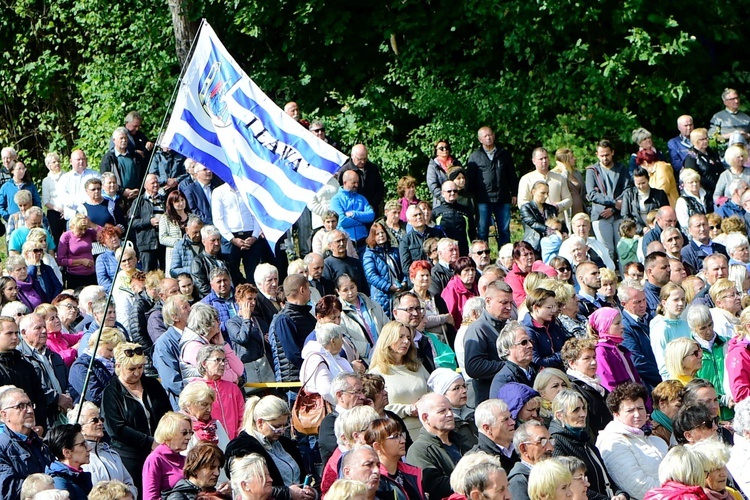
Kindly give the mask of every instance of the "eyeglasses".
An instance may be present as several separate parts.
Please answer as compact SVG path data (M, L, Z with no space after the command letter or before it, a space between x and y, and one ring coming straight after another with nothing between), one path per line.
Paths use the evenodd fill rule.
M414 314L421 314L426 310L422 307L410 307L408 308L397 308L396 310L402 311L406 312L411 315Z
M35 410L35 404L29 401L30 402L23 402L16 405L7 407L2 410L6 410L11 409L22 411L25 411L31 409L31 410Z
M720 226L716 225L711 225L708 227L712 230L719 230L720 228Z
M467 390L467 388L465 384L458 384L448 389L448 392L454 392L463 390Z
M180 431L180 433L184 438L184 436L193 435L194 433L195 432L191 429L192 430L184 430Z
M531 345L533 346L534 344L533 340L527 338L518 342L514 342L513 345L519 346L523 346L525 347Z
M575 475L577 476L572 476L572 479L583 482L588 482L588 479L586 475Z
M325 128L320 128L316 129L310 129L311 132L316 134L320 132L324 132L325 130Z
M226 364L227 362L226 358L210 358L206 361L212 361L218 364Z
M556 268L556 270L558 273L567 272L572 272L572 268L567 266L562 266L564 267Z
M337 240L333 240L332 243L335 244L346 244L347 240L348 239L339 239Z
M59 304L59 305L72 310L73 309L78 309L78 307L76 304L64 303Z
M266 421L265 421L268 426L273 432L277 434L281 434L285 432L289 427L289 423L288 422L286 423L282 426L278 427L274 427L270 422Z
M449 194L452 193L456 193L459 191L454 189L455 190L444 190L444 192Z
M43 251L42 249L38 248L32 250L33 252L33 253L37 254L37 253L41 254Z
M528 441L523 443L525 444L529 444L538 445L544 447L546 447L549 443L549 445L554 446L555 444L555 439L553 438L542 438L536 441Z
M706 420L698 426L695 428L701 428L701 427L709 429L717 428L718 429L719 424L719 420L718 416L708 420Z
M385 439L390 440L405 441L406 439L406 434L405 432L401 432L399 433L395 433L391 435L390 435Z
M102 417L94 417L88 422L86 423L91 424L105 423L104 422L104 418Z
M74 443L71 449L74 449L79 446L83 446L84 448L88 448L86 441L81 441L83 442Z
M131 358L135 356L136 355L141 356L144 354L144 350L141 346L131 349L126 349L123 351L126 357Z
M486 255L490 254L490 250L488 249L484 250L479 250L474 252L475 254L480 255Z
M365 392L362 390L355 391L351 390L344 390L346 391L341 391L348 394L353 395L360 397L365 397Z
M449 147L445 146L438 146L436 149L440 151L449 151L450 149Z

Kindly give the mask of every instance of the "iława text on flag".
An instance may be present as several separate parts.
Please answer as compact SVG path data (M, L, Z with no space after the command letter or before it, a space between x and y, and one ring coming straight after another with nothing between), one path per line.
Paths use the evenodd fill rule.
M179 84L179 88L169 123L160 143L204 165L239 192L260 225L272 249L285 232L296 222L306 205L347 159L345 155L312 134L271 101L231 57L210 26L204 20L190 61Z

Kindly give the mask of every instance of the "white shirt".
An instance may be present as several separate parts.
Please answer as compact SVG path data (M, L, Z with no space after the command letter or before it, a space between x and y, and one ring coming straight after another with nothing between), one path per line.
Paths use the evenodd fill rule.
M55 207L60 207L62 199L59 187L59 182L64 172L59 172L56 174L49 172L42 182L42 205L45 206L49 203Z
M546 176L535 170L522 176L519 182L517 202L519 208L532 200L532 188L535 183L539 181L543 181L547 182L549 188L548 203L554 203L558 209L558 218L562 220L565 210L572 206L572 199L567 181L562 175L554 172L548 172Z
M59 195L64 209L64 217L68 220L76 213L78 206L89 199L86 195L84 186L87 180L93 178L100 178L100 174L89 168L79 174L73 170L63 174L58 182Z
M260 226L242 199L240 193L232 189L229 185L225 183L213 190L211 206L213 222L223 238L229 242L234 237L233 233L252 231L254 237L259 237L262 231Z

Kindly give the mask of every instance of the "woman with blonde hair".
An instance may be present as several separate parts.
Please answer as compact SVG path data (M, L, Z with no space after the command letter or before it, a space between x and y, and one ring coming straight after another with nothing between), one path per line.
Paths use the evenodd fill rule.
M734 282L726 278L719 278L710 288L708 293L715 306L710 310L714 325L714 330L722 339L727 340L731 339L734 335L736 328L739 323L738 316L741 310L741 293L737 291Z
M664 359L667 344L676 338L685 337L690 339L691 333L688 323L682 318L682 314L686 307L685 292L681 286L672 283L668 283L661 288L659 297L661 302L656 311L656 316L650 321L650 342L662 379L669 379Z
M740 323L737 328L735 336L728 341L726 357L726 369L732 398L737 403L747 398L750 394L750 308L745 308L740 315Z
M391 321L384 326L376 343L372 357L369 372L383 376L385 380L390 403L385 407L403 419L412 438L416 439L422 427L417 417L416 401L430 390L427 384L429 374L418 358L417 350L414 341L414 330L410 327L396 321Z
M234 491L239 495L239 500L268 500L271 496L273 492L272 479L265 461L261 454L253 453L246 456L237 458L231 462L231 475L232 479L231 483Z
M717 439L704 439L688 447L702 457L705 471L706 471L706 483L704 490L712 500L743 500L742 495L735 489L727 486L727 481L730 476L727 466L730 456L730 447L726 444Z
M582 175L576 168L576 158L572 150L568 148L560 148L555 153L555 158L556 164L553 171L561 175L566 178L571 195L572 205L570 209L565 212L566 220L570 228L570 218L579 213L586 213L586 193L585 182Z
M530 500L563 500L572 496L572 492L571 488L573 479L572 474L565 465L555 458L550 458L541 461L534 465L528 479L528 495Z
M89 337L88 348L75 361L70 369L68 378L69 382L68 391L76 404L81 398L81 391L93 356L95 358L93 363L85 400L97 405L101 404L103 392L115 374L115 362L113 358L114 349L125 340L121 332L116 328L105 328L101 332L98 348L94 354L93 350L96 344L99 331L98 329Z
M234 472L233 462L240 458L253 454L258 454L265 460L273 485L273 498L292 498L314 500L315 494L311 486L303 486L304 478L308 473L296 442L283 435L289 427L290 411L288 404L278 397L269 395L262 398L253 395L246 401L243 422L243 429L237 437L229 442L225 452L227 473Z
M183 468L185 464L185 456L180 453L185 451L193 435L190 417L182 413L168 412L160 419L153 438L158 444L149 455L144 463L142 472L143 482L143 500L161 500L161 494L173 488L183 477Z
M678 338L668 343L665 354L665 364L669 374L670 379L676 379L685 384L693 379L702 366L702 350L696 341L691 338Z
M126 468L133 478L136 487L141 490L142 469L147 456L160 443L153 437L162 416L172 409L165 390L157 379L142 376L146 359L143 348L139 344L129 343L121 343L114 348L115 374L103 392L101 409L105 422L105 427L112 440L112 446L119 453Z
M70 229L62 234L59 242L57 254L57 263L64 268L64 275L66 287L72 289L96 284L96 273L93 255L93 244L97 238L97 231L86 215L77 212L71 219L69 225Z
M337 479L331 486L326 495L326 500L366 500L367 496L367 487L365 483L359 481L344 479Z
M662 485L652 489L644 496L644 500L706 500L710 498L704 490L707 474L703 456L688 446L678 445L670 449L659 466L659 479Z
M670 446L678 444L673 434L673 422L678 410L681 406L681 397L684 384L677 380L665 380L656 386L651 394L653 407L651 414L651 418L653 430L653 434L661 438Z
M684 279L681 285L683 288L685 295L685 304L691 304L697 295L702 291L705 286L705 282L699 277L694 275L691 275Z
M747 266L742 264L729 264L728 279L734 283L737 290L740 294L743 301L747 296L747 294L750 289L750 273Z
M114 278L112 288L112 295L116 308L117 321L124 325L128 324L130 310L132 309L134 297L139 291L135 286L133 278L138 271L136 253L132 247L125 246L115 249L115 259L121 264Z
M539 393L542 399L540 410L540 415L547 425L552 418L552 402L557 394L564 389L571 389L572 385L568 376L561 370L554 368L546 368L538 373L534 381L533 389Z
M205 381L197 380L188 384L181 392L179 398L179 405L181 412L189 417L194 435L188 444L187 449L192 449L199 441L207 441L218 445L220 449L225 450L230 440L226 430L221 421L212 416L212 407L216 399L216 393Z
M592 338L572 338L567 341L563 347L561 354L571 386L583 395L590 410L587 423L589 430L595 435L606 427L608 423L612 421L612 416L606 402L609 391L603 386L597 373L598 365L596 354L597 341Z

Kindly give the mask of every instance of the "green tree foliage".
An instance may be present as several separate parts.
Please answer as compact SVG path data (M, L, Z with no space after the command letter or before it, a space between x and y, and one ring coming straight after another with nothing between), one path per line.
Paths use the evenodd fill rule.
M408 172L422 180L435 139L449 138L462 161L476 145L476 130L485 123L496 130L498 141L512 152L521 172L530 169L529 152L537 146L574 148L582 164L592 159L593 143L604 136L615 142L618 156L624 159L636 147L628 140L633 127L644 126L652 131L660 148L675 134L675 117L689 111L701 126L720 106L719 94L724 87L733 86L746 94L750 75L739 66L748 38L741 28L744 17L738 5L721 1L567 0L388 0L381 2L357 0L214 0L191 8L193 18L206 17L247 73L279 104L295 99L307 117L322 118L345 153L355 142L364 141L391 181ZM0 68L0 143L16 145L39 160L49 147L66 151L81 144L95 160L104 150L109 134L130 108L145 113L150 135L154 135L165 112L178 73L167 3L136 0L126 5L108 0L64 0L57 2L18 0L0 7L0 39L6 64ZM387 183L393 195L396 181Z

